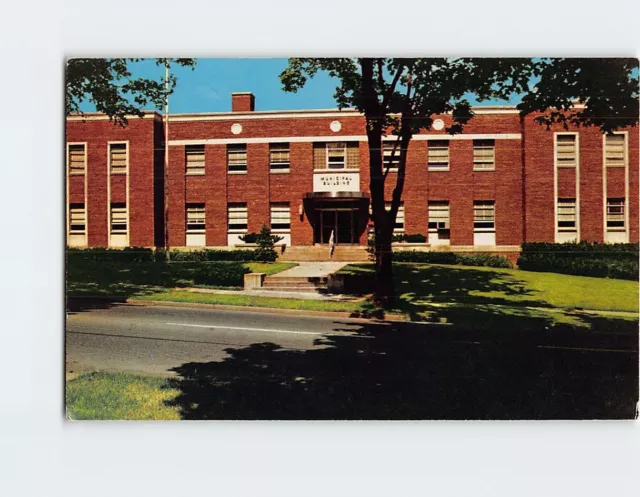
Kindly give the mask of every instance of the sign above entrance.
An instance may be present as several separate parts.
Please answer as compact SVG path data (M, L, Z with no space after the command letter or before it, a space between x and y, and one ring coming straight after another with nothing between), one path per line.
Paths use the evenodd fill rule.
M313 192L351 192L360 191L359 173L314 173L313 188Z

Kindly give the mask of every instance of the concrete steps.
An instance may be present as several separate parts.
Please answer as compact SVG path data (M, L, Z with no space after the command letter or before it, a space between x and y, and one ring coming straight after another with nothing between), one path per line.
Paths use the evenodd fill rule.
M311 278L307 277L278 277L276 274L271 276L266 276L261 289L262 291L285 292L312 293L327 293L327 277L315 277Z
M368 261L368 254L365 246L336 245L332 256L330 257L329 246L295 246L287 247L285 251L279 255L279 261L297 261L301 262L310 261L324 261L347 262L363 262Z

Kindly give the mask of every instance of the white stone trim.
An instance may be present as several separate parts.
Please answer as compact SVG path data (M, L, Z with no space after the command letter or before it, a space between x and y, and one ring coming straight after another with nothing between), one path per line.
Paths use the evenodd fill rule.
M630 231L629 220L630 207L629 202L629 131L616 131L612 134L620 134L625 136L625 154L624 171L625 193L624 199L625 205L625 243L628 243ZM602 156L603 178L603 241L607 243L607 198L608 200L607 179L606 152L606 133L602 133Z
M70 246L70 237L71 239L70 226L70 176L81 176L81 174L71 174L69 168L69 145L84 145L85 162L84 177L84 198L85 220L84 247L88 247L89 222L88 209L88 193L87 189L88 185L88 142L66 142L66 156L65 160L66 164L66 216L67 240L67 245Z
M126 247L130 246L130 234L131 230L130 221L131 216L130 195L130 140L116 140L114 141L108 141L106 149L107 157L107 234L108 238L107 243L108 247L120 247L123 245L112 245L111 240L111 180L112 176L125 176L125 200L127 212L127 229L125 245ZM110 145L115 144L121 144L126 143L127 158L126 167L126 173L111 174L111 165L110 161L111 157L110 149Z
M581 221L580 198L580 136L578 132L554 132L553 136L554 170L554 194L553 198L554 214L554 238L556 243L562 243L566 240L568 232L560 232L558 228L558 171L559 167L557 159L557 135L570 135L575 136L576 164L575 169L575 175L576 179L575 192L576 225L575 238L579 242L581 238Z
M66 120L71 122L80 121L92 121L109 120L110 118L106 114L94 112L90 112L83 114L75 114L67 116ZM124 116L128 119L153 119L162 120L162 116L158 112L152 111L143 111L143 116L131 115Z
M201 139L169 140L169 146L202 145L233 144L279 143L283 142L296 143L319 142L337 142L348 141L367 142L367 135L352 135L344 136L307 136L285 137L231 138L215 138ZM479 139L508 140L520 140L523 136L519 133L511 134L482 134L432 135L422 134L413 136L411 141L450 140L475 140Z

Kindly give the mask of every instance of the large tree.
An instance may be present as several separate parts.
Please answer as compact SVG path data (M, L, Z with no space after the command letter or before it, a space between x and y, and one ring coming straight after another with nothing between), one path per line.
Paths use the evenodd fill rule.
M87 100L95 105L96 111L107 114L116 124L127 125L127 116L141 116L144 108L151 105L155 108L163 108L167 90L165 78L161 77L157 79L136 77L131 73L131 65L144 59L134 58L86 58L68 59L66 73L66 97L65 106L66 114L81 113L81 103ZM195 59L181 58L174 59L162 58L155 58L155 65L162 66L174 64L194 68ZM170 73L168 89L171 94L176 86L176 76Z
M538 121L543 124L561 123L565 125L597 126L606 132L628 125L635 125L638 120L638 59L547 59L435 58L414 59L402 58L292 58L280 77L285 91L296 92L304 86L308 79L325 70L339 82L334 95L339 108L355 108L364 114L369 151L370 193L375 239L376 284L374 293L379 303L389 303L394 295L392 268L392 234L406 179L405 169L408 146L414 134L430 129L435 115L448 114L453 118L446 131L453 134L461 132L464 125L474 116L469 98L479 101L508 99L514 93L522 96L518 109L524 114L543 112ZM390 176L383 163L382 140L387 134L397 137L393 151L397 156L397 173L389 210L385 209L385 183Z

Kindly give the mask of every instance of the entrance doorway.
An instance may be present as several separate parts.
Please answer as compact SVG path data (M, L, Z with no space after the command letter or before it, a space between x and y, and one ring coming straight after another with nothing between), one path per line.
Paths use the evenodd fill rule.
M356 224L355 222L356 210L349 208L324 208L319 210L319 222L315 224L314 235L314 243L324 244L328 244L330 240L332 231L334 234L334 242L337 244L354 244L358 243L358 238L356 234Z

